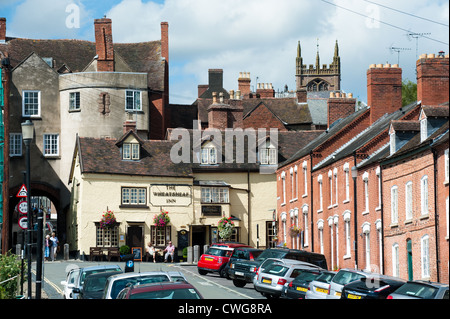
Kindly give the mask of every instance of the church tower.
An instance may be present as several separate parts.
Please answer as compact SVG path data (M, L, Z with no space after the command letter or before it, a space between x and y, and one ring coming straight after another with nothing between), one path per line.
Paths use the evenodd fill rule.
M307 93L317 91L335 91L340 90L341 69L338 43L336 39L334 55L332 63L328 66L325 64L320 67L319 46L317 45L316 65L311 64L308 66L303 64L303 59L301 55L301 48L300 41L298 42L296 64L296 85L297 97L299 102L307 102Z

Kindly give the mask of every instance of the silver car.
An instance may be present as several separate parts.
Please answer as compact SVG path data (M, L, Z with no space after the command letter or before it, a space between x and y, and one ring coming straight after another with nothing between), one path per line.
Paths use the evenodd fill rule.
M325 271L309 284L309 289L306 293L305 299L326 299L330 288L330 283L333 278L336 274L338 272L332 271Z
M427 282L428 281L421 281L410 281L406 283L400 287L388 296L387 299L449 299L449 285L447 284Z
M280 298L284 285L289 283L293 280L305 269L321 269L321 268L313 264L295 260L283 260L283 263L276 262L272 263L268 266L260 271L257 278L254 283L255 289L267 298Z
M351 269L341 269L333 278L330 283L329 293L328 291L327 299L341 299L342 288L347 284L356 280L358 280L364 277L369 277L376 276L376 274L357 270Z

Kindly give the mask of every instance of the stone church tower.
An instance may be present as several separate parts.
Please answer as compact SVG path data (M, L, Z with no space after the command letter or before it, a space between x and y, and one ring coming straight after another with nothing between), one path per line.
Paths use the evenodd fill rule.
M316 61L315 65L311 64L307 68L307 65L303 64L303 59L301 56L301 50L300 41L298 42L296 64L296 89L298 102L307 102L307 92L320 91L333 91L340 90L341 68L339 53L338 43L336 39L335 50L333 60L329 67L325 64L321 67L320 65L319 50L317 50Z

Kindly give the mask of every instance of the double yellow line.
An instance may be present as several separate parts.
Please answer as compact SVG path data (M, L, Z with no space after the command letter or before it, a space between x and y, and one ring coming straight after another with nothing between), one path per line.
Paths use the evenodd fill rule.
M46 278L44 276L44 281L56 290L59 294L63 295L63 291L55 284ZM35 276L36 275L36 271L33 269L32 268L32 272Z

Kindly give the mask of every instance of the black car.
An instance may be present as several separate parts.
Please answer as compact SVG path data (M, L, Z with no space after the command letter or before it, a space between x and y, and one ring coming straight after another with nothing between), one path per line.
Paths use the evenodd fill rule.
M402 279L396 277L392 277L381 275L377 275L372 277L364 277L359 280L354 281L344 286L342 290L341 299L386 299L389 294L390 294L406 283L406 281Z
M102 299L103 293L107 279L111 276L118 274L122 274L124 272L114 271L107 271L109 272L104 272L92 274L87 276L81 288L74 288L73 292L78 294L78 299Z
M228 272L229 276L233 281L233 284L237 287L244 287L248 283L252 283L258 268L267 258L290 259L302 261L314 264L324 269L327 269L327 263L324 255L295 249L279 248L268 248L261 253L254 261L248 260L238 260L229 263L229 268Z
M306 292L308 291L310 283L324 272L321 270L312 270L306 269L301 271L301 273L292 281L289 284L285 289L282 296L283 298L292 299L305 299Z
M230 263L235 261L242 260L247 260L254 261L263 251L264 250L260 249L249 247L239 247L234 249L233 253L224 269L226 279L230 279L228 272Z

